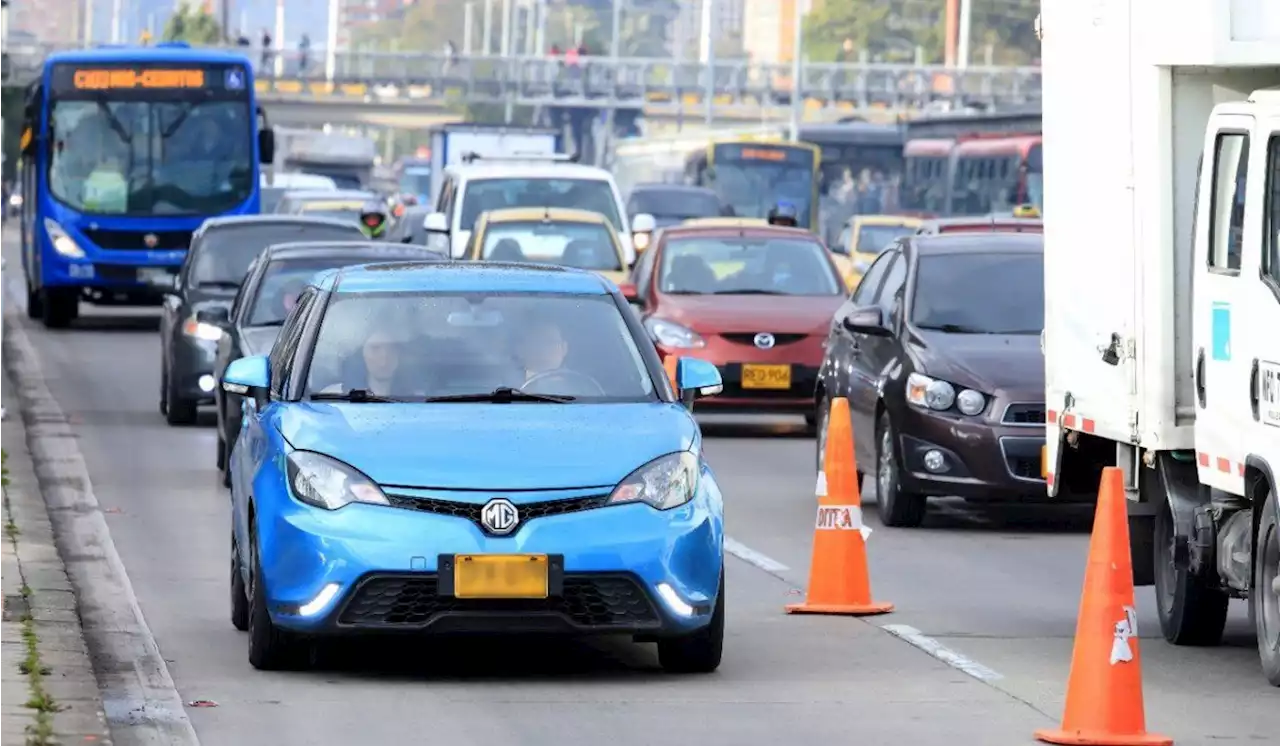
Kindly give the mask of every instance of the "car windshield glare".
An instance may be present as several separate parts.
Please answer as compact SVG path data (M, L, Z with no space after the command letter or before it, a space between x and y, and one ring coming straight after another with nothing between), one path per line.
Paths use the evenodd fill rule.
M802 238L756 238L732 236L683 238L668 242L663 254L659 285L661 292L672 294L759 294L801 296L825 296L841 294L841 285L822 245L818 241Z
M324 270L376 260L354 256L297 259L272 261L265 271L259 284L247 322L247 326L278 326L282 324L312 277Z
M568 208L585 210L603 215L619 231L626 227L620 217L611 183L605 179L530 178L488 178L468 180L464 193L460 222L462 230L470 230L483 212L508 208L533 207Z
M1040 334L1044 324L1044 300L1043 255L1038 253L986 253L977 252L921 256L919 260L910 319L917 328L954 333L979 334Z
M571 397L571 402L632 402L652 400L658 395L635 338L612 296L521 293L457 293L421 292L335 293L325 309L310 364L306 394L326 399L348 396L356 400L370 395L398 401L422 401L438 398L488 394L502 388L555 397Z
M194 285L240 284L252 262L265 247L278 243L333 240L339 241L365 240L357 225L348 227L319 224L246 224L209 227L200 242L190 276Z
M611 232L607 225L561 221L522 221L490 224L485 231L481 258L502 261L523 261L552 264L596 271L618 271L622 269L620 257Z

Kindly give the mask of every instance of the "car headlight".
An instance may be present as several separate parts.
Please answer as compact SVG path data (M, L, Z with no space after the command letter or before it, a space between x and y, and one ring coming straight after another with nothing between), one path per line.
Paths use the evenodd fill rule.
M660 319L650 318L644 321L646 329L657 343L666 347L690 349L703 347L707 344L702 337L692 330L678 324Z
M975 416L982 413L986 406L986 396L980 392L970 389L960 391L956 398L956 407L962 413L969 416Z
M698 459L693 453L685 451L666 455L644 465L623 480L614 490L609 499L609 504L621 504L641 502L660 510L672 509L688 503L696 492L699 469Z
M75 259L84 258L86 254L57 222L49 218L44 218L44 226L55 251L62 256Z
M219 340L223 333L222 329L216 326L198 321L194 315L185 320L182 329L184 335L201 340L215 342Z
M336 510L352 503L389 505L387 498L376 484L353 467L319 453L307 451L294 451L287 456L287 475L292 494L301 502L327 510Z
M939 411L947 410L956 402L956 389L949 383L916 373L912 373L908 378L906 392L907 401L913 405Z
M635 233L633 236L633 246L637 252L641 252L648 248L651 238L650 233Z

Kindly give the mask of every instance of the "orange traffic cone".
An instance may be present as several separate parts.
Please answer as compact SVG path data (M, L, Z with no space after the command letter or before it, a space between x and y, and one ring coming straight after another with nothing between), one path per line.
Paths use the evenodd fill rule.
M822 473L818 477L818 504L809 583L805 603L786 606L786 612L861 616L886 613L893 610L893 604L872 601L865 541L871 530L862 524L860 498L853 453L853 437L847 398L835 398L831 404Z
M663 361L663 365L673 389L679 391L677 376L678 357L669 354Z
M1122 471L1112 466L1103 470L1091 540L1061 729L1035 731L1036 739L1053 744L1111 746L1167 746L1174 742L1168 737L1146 733L1138 632L1134 598L1134 586Z

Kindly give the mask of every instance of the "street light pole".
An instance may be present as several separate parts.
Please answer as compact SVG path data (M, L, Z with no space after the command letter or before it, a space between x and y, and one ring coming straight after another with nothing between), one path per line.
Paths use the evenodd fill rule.
M333 85L336 73L336 60L338 40L339 0L328 0L328 26L326 44L326 80Z
M715 0L703 0L700 35L701 39L701 61L704 67L706 77L704 97L705 101L705 123L709 126L713 123L714 115L714 103L716 83L715 44L715 37L712 31L715 17Z
M793 32L792 88L790 114L790 139L794 142L798 142L804 102L802 91L802 79L803 70L802 63L803 31L802 22L804 17L801 0L792 0L793 6Z

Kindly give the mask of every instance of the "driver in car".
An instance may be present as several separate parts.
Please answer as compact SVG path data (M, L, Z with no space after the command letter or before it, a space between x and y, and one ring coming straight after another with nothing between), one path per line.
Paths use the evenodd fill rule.
M523 386L538 379L554 379L557 373L564 371L563 364L568 352L568 344L558 324L544 318L536 318L522 327L522 332L517 340L517 358L523 369Z

